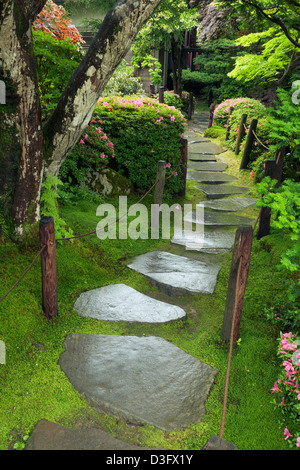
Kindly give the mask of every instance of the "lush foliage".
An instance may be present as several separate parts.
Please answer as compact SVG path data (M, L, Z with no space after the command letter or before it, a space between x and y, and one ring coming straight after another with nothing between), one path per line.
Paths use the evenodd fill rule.
M183 113L187 114L188 113L189 101L189 93L186 91L182 91L181 95L178 94L173 91L175 90L171 90L169 91L165 91L164 94L164 103L169 106L173 106L179 110ZM196 104L196 100L194 96L193 97L193 109L195 108ZM157 94L156 98L159 99L159 97Z
M62 40L56 39L43 31L33 31L34 54L36 58L38 70L38 81L43 117L44 121L48 117L55 108L61 95L65 88L72 74L78 66L83 57L81 52L77 50L77 46L72 43L70 39L66 39Z
M82 190L85 185L89 173L102 171L101 170L110 163L111 159L115 158L114 151L114 145L102 129L102 121L98 119L93 118L87 127L85 132L65 160L60 169L60 176L63 182L65 182L65 188L72 191L72 188L76 187L76 192Z
M103 91L102 96L122 96L134 94L139 94L144 93L143 87L139 77L134 77L134 71L133 67L128 64L124 59L116 70Z
M72 43L76 44L85 42L79 32L75 26L71 24L71 21L63 6L59 6L55 4L52 0L47 0L47 2L42 10L36 18L33 24L33 29L43 31L55 38L59 40L63 40L69 38Z
M174 175L166 183L165 189L171 193L178 191L181 187L181 168L177 166L180 159L180 137L183 133L185 123L182 113L175 108L159 103L154 99L135 97L107 97L99 100L94 112L94 118L102 121L101 128L114 143L115 159L110 165L133 182L140 190L147 190L155 182L157 165L158 160L165 160L167 164L167 175Z
M219 125L226 127L227 125L229 112L231 107L235 108L234 109L232 116L238 111L242 114L244 113L248 115L251 113L251 118L255 117L259 118L265 111L265 107L257 100L245 97L238 98L228 99L222 102L215 108L214 115L214 124Z
M282 361L282 367L281 372L271 391L275 395L273 402L276 408L280 408L282 415L282 422L281 424L284 429L283 435L285 436L285 440L289 440L290 447L295 449L300 447L300 433L299 429L300 425L300 379L299 375L300 371L300 354L296 353L300 345L300 337L290 332L288 332L281 335L279 339L278 354Z

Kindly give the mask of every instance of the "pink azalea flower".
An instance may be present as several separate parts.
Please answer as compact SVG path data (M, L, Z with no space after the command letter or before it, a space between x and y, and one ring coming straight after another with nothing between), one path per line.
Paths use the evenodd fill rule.
M166 168L170 168L171 167L171 163L169 161L166 165Z
M84 139L87 139L88 138L88 134L85 134Z
M173 116L172 115L170 119L172 120L170 121L175 121L175 117Z
M154 153L154 150L151 150L150 153Z
M284 431L284 435L286 436L285 439L286 441L289 437L293 437L290 433L287 427L286 427Z
M81 144L85 144L84 140L82 138L79 143Z
M296 446L299 447L300 447L300 437L297 437L297 442Z
M253 169L250 173L250 177L253 178L254 177L254 173Z
M278 382L276 381L272 389L271 388L271 393L278 392L276 391L280 392L281 392L281 391L278 386Z

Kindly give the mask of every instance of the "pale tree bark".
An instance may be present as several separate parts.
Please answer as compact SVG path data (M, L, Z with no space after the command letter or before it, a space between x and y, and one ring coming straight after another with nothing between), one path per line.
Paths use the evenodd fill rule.
M82 62L74 73L53 114L42 129L36 67L32 43L32 22L47 0L3 0L0 6L0 79L5 82L7 89L7 101L5 105L0 105L1 120L0 129L5 144L0 152L0 181L5 183L0 191L0 206L4 206L9 194L11 203L10 212L17 234L23 234L26 223L30 225L39 219L39 201L41 184L44 177L50 173L57 175L60 167L67 155L74 146L88 123L103 89L116 68L128 51L138 32L162 0L119 0L109 12Z

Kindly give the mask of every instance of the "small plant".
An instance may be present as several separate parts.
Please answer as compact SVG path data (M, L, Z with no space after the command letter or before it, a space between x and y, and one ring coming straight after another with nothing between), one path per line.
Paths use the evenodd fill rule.
M300 381L299 377L300 369L300 354L295 353L299 349L300 341L300 337L290 331L281 335L279 339L278 354L282 361L281 372L270 392L275 395L272 401L276 408L280 409L282 416L282 422L281 424L284 429L283 433L291 448L300 448L300 433L299 429L300 423Z

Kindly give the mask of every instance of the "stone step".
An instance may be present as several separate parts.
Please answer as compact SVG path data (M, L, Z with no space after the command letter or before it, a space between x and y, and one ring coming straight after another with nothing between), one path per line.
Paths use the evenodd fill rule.
M216 162L217 160L215 156L213 155L204 155L196 153L188 152L188 161L192 161L195 162L199 161L202 162L211 161Z
M256 198L251 198L235 197L237 198L220 199L216 199L212 201L206 201L200 202L197 206L211 209L219 211L224 211L235 212L244 210L251 206L256 204Z
M230 213L226 213L218 211L204 211L204 221L203 219L202 214L196 213L196 211L191 211L185 215L183 219L184 221L197 224L208 226L230 226L247 225L251 225L256 220Z
M152 251L136 257L128 266L130 268L148 277L157 288L168 295L212 294L215 288L218 274L221 268L220 266L201 262L200 261L162 251Z
M222 172L226 170L227 168L227 164L220 162L188 162L187 167L188 169L196 171L215 171Z
M171 243L177 244L185 246L187 250L191 250L198 251L205 253L221 253L230 251L233 245L235 237L235 233L217 231L211 232L204 232L204 234L196 231L188 230L183 230L181 236L175 236L171 239Z
M198 189L205 193L209 199L213 199L232 195L243 194L249 192L249 188L230 185L224 184L220 184L212 185L214 184L209 184L207 185L196 186L194 187Z
M79 429L68 428L59 424L45 420L41 420L35 427L32 433L26 443L25 449L30 450L115 450L123 451L151 450L156 451L160 448L150 448L133 445L126 443L115 438L108 433L96 428L77 428Z
M92 318L99 320L109 321L113 322L118 321L145 323L165 323L176 320L185 318L186 314L184 310L177 306L166 303L149 297L124 284L117 284L113 285L109 285L96 289L82 293L75 303L74 308L80 316Z
M196 143L191 143L189 146L189 151L205 154L211 154L215 155L223 153L226 151L221 147L215 143L213 142L194 142Z
M218 371L162 338L153 336L145 337L92 334L71 334L66 337L64 345L66 350L61 354L58 364L76 390L100 413L106 413L135 424L146 423L167 431L176 430L203 420L205 413L205 403Z
M239 180L235 177L229 174L219 172L201 171L196 171L188 170L186 179L209 184L216 184L226 182L231 182Z

